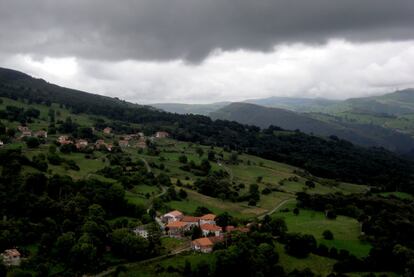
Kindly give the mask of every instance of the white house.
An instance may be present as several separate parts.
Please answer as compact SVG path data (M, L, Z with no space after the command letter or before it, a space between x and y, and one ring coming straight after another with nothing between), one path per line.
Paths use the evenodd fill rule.
M137 227L133 229L133 233L138 236L140 236L144 238L148 238L148 234L149 234L148 230L146 230L145 226L137 226Z

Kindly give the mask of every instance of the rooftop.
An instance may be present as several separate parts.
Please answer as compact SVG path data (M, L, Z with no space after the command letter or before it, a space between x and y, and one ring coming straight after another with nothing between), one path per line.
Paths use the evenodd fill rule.
M203 224L199 227L203 230L210 231L222 231L222 228L218 226L210 224Z
M166 227L171 228L169 229L174 228L182 228L186 226L187 224L185 222L177 221L173 221L175 222L171 222L166 225Z
M184 215L180 212L181 211L175 210L173 211L172 211L164 215L171 215L175 217Z
M16 249L8 249L4 251L4 255L10 257L19 257L21 256L20 252Z
M195 240L193 240L193 244L200 245L198 246L204 247L208 247L213 246L213 243L209 238L205 237L204 238L200 238Z
M199 218L202 220L215 220L216 216L217 215L211 214L205 214L207 215L203 215L203 216Z
M200 218L198 217L188 216L184 216L181 221L184 222L198 222Z

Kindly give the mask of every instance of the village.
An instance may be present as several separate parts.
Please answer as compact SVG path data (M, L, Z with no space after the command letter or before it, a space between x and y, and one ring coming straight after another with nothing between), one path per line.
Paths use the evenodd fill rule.
M109 142L102 138L92 142L84 138L75 139L68 135L60 135L55 141L60 145L72 145L79 151L87 149L106 150L110 152L112 151L114 146L118 146L122 148L131 147L143 149L148 148L148 142L157 139L168 138L170 134L164 131L158 131L154 134L147 137L141 132L134 134L123 134L116 137L111 127L107 127L102 130L103 137L112 140ZM41 140L44 140L48 138L48 132L44 130L33 131L27 126L18 126L17 129L18 134L16 139L22 141L28 138L37 138ZM0 147L4 146L4 142L0 140ZM93 126L91 129L93 133L97 132ZM119 141L114 139L119 138Z
M211 213L199 217L186 215L176 209L156 218L156 221L164 235L165 236L178 239L189 239L195 228L198 228L200 232L199 237L191 241L191 250L203 253L211 253L215 244L222 242L233 232L239 231L240 232L249 232L249 227L236 227L232 225L221 227L216 224L216 215ZM148 238L149 233L145 226L138 226L132 230L135 234L144 238Z

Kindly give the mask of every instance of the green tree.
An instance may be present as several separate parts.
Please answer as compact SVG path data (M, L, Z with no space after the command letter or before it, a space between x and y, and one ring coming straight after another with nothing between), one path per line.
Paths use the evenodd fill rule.
M136 236L127 229L117 229L112 232L112 248L114 253L119 256L129 260L138 260L147 257L149 242L145 239L139 236Z
M300 212L299 208L295 207L293 210L293 214L297 216L297 214L298 216Z
M218 215L215 220L217 225L221 227L227 227L225 226L231 225L233 218L228 212L224 212L224 213Z
M187 163L188 159L186 155L180 155L179 158L179 162L185 164Z
M179 191L178 195L180 199L186 199L188 195L186 191L185 190L181 188Z
M37 148L40 144L40 143L39 139L38 139L34 137L30 137L26 139L26 143L29 148Z
M200 157L204 155L204 152L202 148L201 147L197 147L196 150L196 152L198 155Z
M325 240L333 240L334 238L334 237L333 233L329 230L325 230L322 234Z

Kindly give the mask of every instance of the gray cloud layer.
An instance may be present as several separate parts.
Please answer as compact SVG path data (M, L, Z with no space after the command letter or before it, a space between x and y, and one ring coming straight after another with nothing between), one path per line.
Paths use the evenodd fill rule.
M22 53L41 56L74 56L82 58L102 60L166 60L183 59L195 62L201 61L215 49L229 50L246 49L262 51L272 50L275 44L295 42L320 43L333 38L342 38L352 41L372 41L405 40L414 38L414 0L162 0L126 0L122 1L92 0L73 0L69 1L55 0L0 0L0 52L10 54Z

